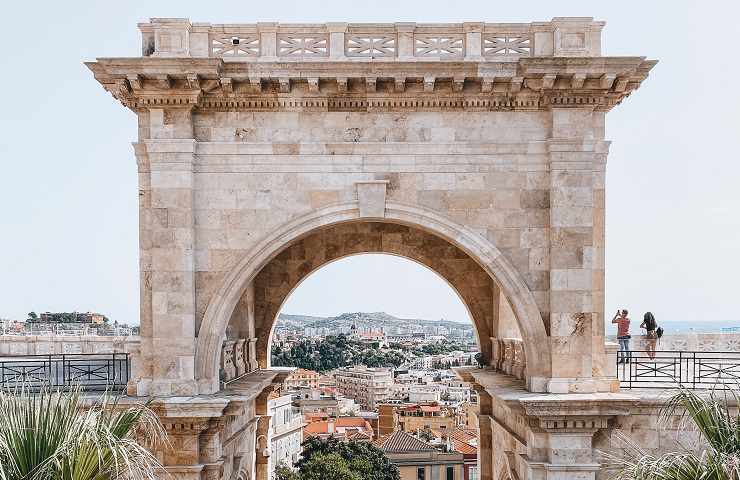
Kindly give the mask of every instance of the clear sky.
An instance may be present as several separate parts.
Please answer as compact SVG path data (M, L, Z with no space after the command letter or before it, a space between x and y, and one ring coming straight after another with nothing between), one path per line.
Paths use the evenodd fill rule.
M607 194L607 312L623 306L639 313L650 308L662 320L736 320L740 233L740 98L737 35L738 1L535 1L521 2L410 0L391 2L307 1L253 2L176 0L123 2L59 1L10 2L3 6L3 26L1 30L0 85L3 95L0 129L0 317L23 318L28 311L98 310L122 322L138 322L137 179L131 143L136 137L136 118L104 92L81 62L100 56L136 56L141 50L136 23L151 17L189 17L194 21L237 23L261 21L304 22L337 21L372 22L543 21L555 16L590 16L607 21L603 51L609 55L641 55L661 60L643 87L607 116L607 138L613 141L608 167ZM461 309L453 293L438 292L439 278L393 259L371 263L364 257L332 264L304 285L308 292L290 301L290 313L323 314L354 310L384 310L398 315L456 319ZM356 285L359 281L388 292L371 303Z

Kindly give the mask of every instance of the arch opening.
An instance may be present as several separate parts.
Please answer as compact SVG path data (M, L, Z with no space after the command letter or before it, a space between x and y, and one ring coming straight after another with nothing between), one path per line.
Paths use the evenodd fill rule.
M202 393L218 389L218 357L228 324L232 326L236 335L253 340L252 362L263 369L269 365L270 340L275 320L283 303L300 282L312 272L331 261L360 253L383 253L401 256L424 265L443 277L458 294L470 312L484 362L491 358L492 340L496 335L497 323L493 317L502 297L510 308L522 337L526 356L531 359L527 366L527 376L545 380L550 374L549 343L539 311L530 291L515 269L488 240L431 212L415 207L387 204L384 219L359 219L356 203L329 207L293 221L262 241L253 254L243 259L229 274L208 305L199 333L196 354L196 374Z
M267 351L267 367L275 365L271 354L280 326L286 333L289 329L287 317L283 319L281 315L305 314L334 319L345 326L340 330L317 332L323 334L343 334L361 338L366 328L387 335L388 343L403 333L411 333L410 324L421 322L426 328L418 327L422 332L436 336L440 333L430 331L435 323L446 332L454 332L455 345L474 346L480 352L481 341L473 324L471 311L458 290L447 279L423 263L398 254L365 252L352 254L326 262L300 279L285 298L272 325ZM336 300L329 310L317 311L318 302ZM356 332L349 329L347 323L349 317L359 320ZM341 290L338 296L349 295L348 301L337 301L336 287ZM305 328L307 320L292 323L290 327ZM404 277L406 281L396 281L395 274ZM365 316L369 314L374 318L368 322ZM380 275L379 268L384 270Z

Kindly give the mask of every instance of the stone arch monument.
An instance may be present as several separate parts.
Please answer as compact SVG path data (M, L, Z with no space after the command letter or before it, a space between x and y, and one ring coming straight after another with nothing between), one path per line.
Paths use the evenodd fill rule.
M141 57L101 58L87 64L103 87L138 116L139 137L134 146L139 174L141 285L141 355L131 393L140 396L210 398L222 388L222 380L243 375L242 404L229 397L207 414L194 433L205 446L233 427L229 416L260 417L260 392L275 380L265 368L273 322L283 300L304 276L328 261L355 253L382 252L405 256L436 270L457 291L470 311L488 368L522 379L527 390L547 394L607 394L620 388L607 359L604 338L604 179L609 143L604 137L605 114L637 89L655 63L642 57L608 57L601 54L602 21L567 17L527 24L468 23L456 24L208 24L161 17L139 25L142 35ZM242 474L255 479L254 428L238 435L253 435L231 451L207 448L193 454L190 463L218 479ZM470 373L481 394L481 473L483 479L495 478L490 450L497 415L507 414L487 376ZM509 414L513 419L536 418L542 423L536 435L573 434L540 402ZM601 409L576 427L592 433L605 425ZM504 317L512 317L521 338L509 338L500 325ZM522 476L525 468L514 462L509 469ZM512 449L526 449L526 442L511 442ZM516 433L531 421L504 430Z

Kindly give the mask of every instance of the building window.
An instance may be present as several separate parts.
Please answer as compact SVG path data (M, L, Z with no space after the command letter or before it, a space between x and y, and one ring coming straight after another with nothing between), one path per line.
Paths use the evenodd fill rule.
M469 472L469 480L479 480L478 477L478 470L477 466L472 466L474 467L470 467Z
M417 467L417 480L425 480L425 467Z
M446 480L454 480L454 466L447 466L446 469Z

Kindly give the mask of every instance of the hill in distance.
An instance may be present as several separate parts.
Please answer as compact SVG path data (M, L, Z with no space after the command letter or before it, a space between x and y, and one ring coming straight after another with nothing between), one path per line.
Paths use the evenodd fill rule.
M302 327L317 328L346 328L356 322L359 329L368 328L378 328L382 327L387 331L391 328L418 325L422 327L433 326L443 326L447 328L472 329L472 324L446 320L412 319L399 318L384 312L354 312L345 313L332 317L327 317L300 315L280 314L278 318L278 326L284 326L290 328Z

